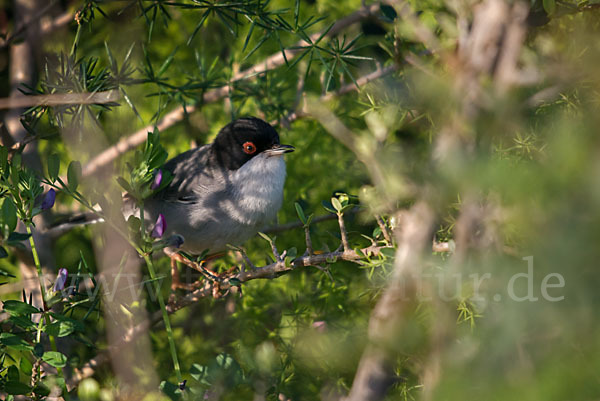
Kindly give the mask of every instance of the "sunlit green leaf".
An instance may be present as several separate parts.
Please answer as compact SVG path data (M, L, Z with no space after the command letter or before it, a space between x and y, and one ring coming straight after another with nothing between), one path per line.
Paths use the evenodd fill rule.
M61 368L65 366L66 366L67 358L65 355L59 352L55 351L47 351L43 354L42 359L43 361L54 367Z

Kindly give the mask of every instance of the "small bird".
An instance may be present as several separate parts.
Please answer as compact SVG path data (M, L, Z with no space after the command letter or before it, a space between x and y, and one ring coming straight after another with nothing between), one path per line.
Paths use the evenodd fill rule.
M282 204L286 167L283 154L295 151L293 146L280 144L278 132L268 123L258 118L250 117L235 120L220 130L214 142L182 153L167 162L163 167L174 176L169 185L146 200L144 206L146 219L153 222L162 214L166 223L165 235L181 235L185 239L180 249L192 254L199 254L208 249L211 254L226 249L227 244L240 245L258 232L274 219ZM133 207L129 207L129 214L133 214Z

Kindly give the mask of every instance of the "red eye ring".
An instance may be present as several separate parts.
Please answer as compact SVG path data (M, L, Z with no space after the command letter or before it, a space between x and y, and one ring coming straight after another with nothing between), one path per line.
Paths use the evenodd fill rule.
M243 147L243 151L247 154L254 154L256 151L256 147L253 142L246 142L241 146Z

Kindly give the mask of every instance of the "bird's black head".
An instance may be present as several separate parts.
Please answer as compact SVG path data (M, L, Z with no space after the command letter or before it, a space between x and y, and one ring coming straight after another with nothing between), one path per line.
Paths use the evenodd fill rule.
M279 139L279 135L271 125L260 119L252 117L238 119L226 125L218 134L213 144L213 151L218 163L222 166L230 170L236 170L252 158L264 152L274 156L293 151L294 147L287 145L281 145Z

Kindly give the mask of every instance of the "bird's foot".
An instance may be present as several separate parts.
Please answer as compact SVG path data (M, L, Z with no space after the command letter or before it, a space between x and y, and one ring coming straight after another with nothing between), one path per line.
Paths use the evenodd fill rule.
M177 253L171 253L167 255L171 258L171 272L172 278L171 289L173 293L180 289L188 291L193 291L199 288L203 285L208 285L211 291L213 298L220 298L228 294L230 290L229 284L223 288L222 283L226 282L234 273L239 267L235 265L223 272L219 273L215 272L207 267L207 262L220 255L212 255L198 262L192 261ZM181 283L177 262L179 262L199 272L207 281L201 280L191 283Z
M187 261L184 257L177 253L172 253L168 255L171 259L171 275L172 279L171 286L171 291L174 292L180 289L187 291L192 291L196 289L201 285L200 281L189 283L182 283L180 277L177 262L187 264Z

